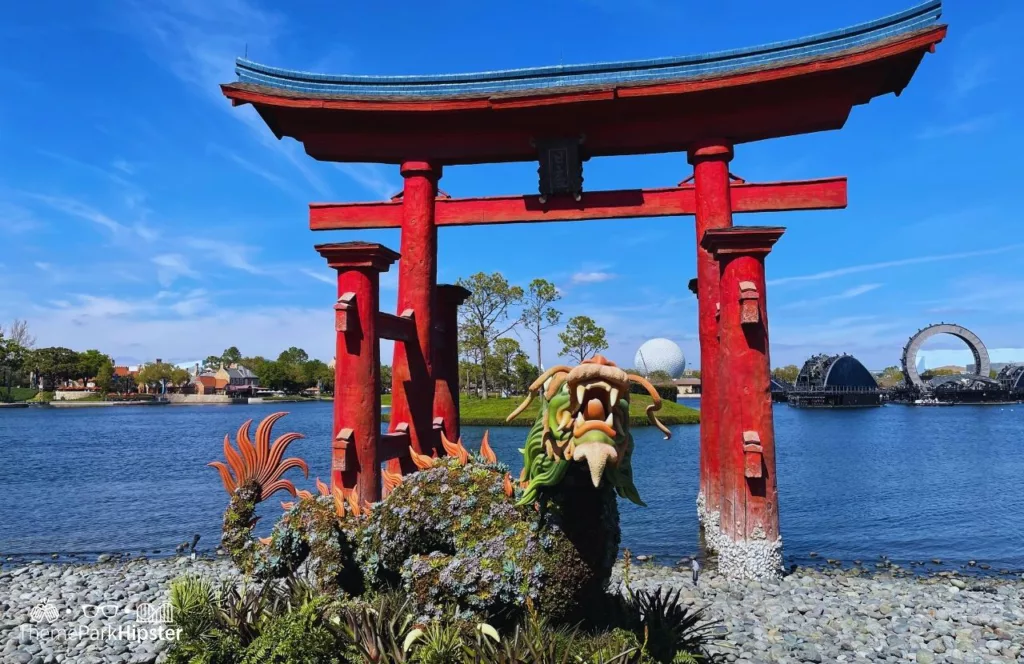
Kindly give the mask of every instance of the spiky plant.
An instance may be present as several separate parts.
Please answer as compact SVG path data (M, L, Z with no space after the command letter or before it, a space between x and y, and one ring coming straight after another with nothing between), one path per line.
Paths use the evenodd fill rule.
M255 443L250 439L249 431L252 420L245 421L236 434L237 450L231 446L229 436L225 435L223 449L226 462L215 461L207 464L217 469L226 490L230 495L237 489L251 482L259 487L258 503L276 492L283 490L295 496L297 491L291 481L282 479L283 474L292 468L300 468L308 478L308 465L302 460L295 457L284 459L284 455L289 445L304 436L297 433L285 433L270 443L273 425L288 413L278 412L270 415L260 422L256 430Z
M172 619L174 627L181 629L183 638L195 640L205 640L210 638L217 625L217 595L215 587L208 579L197 576L186 576L173 580L170 586L170 604L172 608Z
M710 644L715 629L721 622L706 620L704 609L694 609L680 602L679 589L669 590L660 588L655 591L639 590L630 594L624 601L626 626L646 641L645 649L658 663L671 664L682 654L691 655L698 659L705 658L706 646Z

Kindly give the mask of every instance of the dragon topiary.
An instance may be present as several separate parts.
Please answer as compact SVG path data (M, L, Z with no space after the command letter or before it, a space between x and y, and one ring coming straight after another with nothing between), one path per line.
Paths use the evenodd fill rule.
M300 459L282 459L288 445L301 435L285 434L270 445L271 427L284 413L272 414L258 426L255 444L248 438L250 420L238 430L236 451L225 437L224 450L227 463L213 462L231 498L224 517L222 544L242 571L260 578L284 577L304 566L322 592L358 595L366 590L405 586L424 618L447 616L516 619L528 603L553 620L571 620L605 590L618 550L620 535L616 494L643 506L632 477L631 459L633 442L629 429L629 384L638 381L653 396L647 417L669 437L669 432L654 416L662 403L651 384L598 356L574 368L559 366L547 370L531 385L529 397L509 417L510 422L540 396L540 411L526 438L523 472L516 483L491 450L486 432L479 453L473 455L459 442L440 437L447 456L436 458L409 451L418 471L405 476L383 471L385 497L379 504L367 505L352 491L317 483L319 495L297 489L281 476L287 468L307 468ZM282 504L286 511L267 539L254 539L257 505L276 491L286 491L298 500Z

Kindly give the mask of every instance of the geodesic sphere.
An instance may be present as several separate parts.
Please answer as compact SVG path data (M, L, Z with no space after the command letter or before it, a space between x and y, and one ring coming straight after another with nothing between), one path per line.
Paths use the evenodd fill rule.
M686 364L684 355L680 347L671 340L663 338L655 338L647 341L640 347L635 356L634 361L635 368L648 375L655 371L663 371L667 373L674 379L680 378L685 370Z

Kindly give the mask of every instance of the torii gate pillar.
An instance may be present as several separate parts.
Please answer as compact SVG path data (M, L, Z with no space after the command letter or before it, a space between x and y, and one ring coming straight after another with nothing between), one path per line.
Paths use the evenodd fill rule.
M764 259L785 229L775 227L734 227L707 230L702 239L701 246L712 253L719 265L719 298L720 302L718 375L719 437L721 455L722 489L717 522L705 522L705 538L717 552L719 570L729 578L763 579L777 577L782 571L782 545L779 529L772 402L770 392L770 367Z
M381 476L379 442L381 413L380 394L380 363L377 325L379 306L379 274L388 270L399 254L379 244L357 242L316 245L316 249L337 272L338 301L335 306L336 353L335 368L335 393L333 412L331 486L347 492L355 488L361 500L372 503L381 499Z
M394 432L400 424L407 422L411 446L418 453L430 455L436 451L441 454L438 438L433 429L434 380L433 375L433 334L437 280L437 229L435 221L435 202L438 181L442 171L440 166L428 161L406 161L401 164L401 173L404 179L398 290L398 313L411 310L415 321L416 340L406 343L396 343L394 349L391 422L388 430ZM399 469L397 459L389 465L393 472ZM414 472L410 460L402 472Z
M701 368L700 479L698 498L698 514L702 527L715 520L720 508L720 499L723 483L719 434L720 413L718 360L719 356L719 267L715 257L700 243L708 230L732 227L729 163L733 156L732 146L723 141L710 141L695 147L688 152L688 160L694 166L695 208L697 260L698 329ZM708 547L713 548L713 538L704 538Z

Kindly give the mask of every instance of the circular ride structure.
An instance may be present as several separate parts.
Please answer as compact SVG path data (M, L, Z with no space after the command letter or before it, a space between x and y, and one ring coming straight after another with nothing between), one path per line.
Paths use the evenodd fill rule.
M904 348L901 360L904 379L909 387L915 387L920 390L927 391L930 386L921 377L917 369L917 355L922 345L927 339L940 334L948 334L956 337L963 341L971 351L974 357L974 370L973 375L989 379L990 363L988 350L978 336L966 328L955 324L940 323L931 325L920 330L910 338Z

